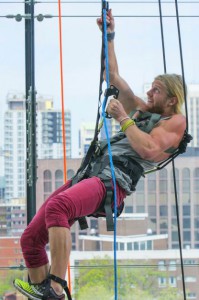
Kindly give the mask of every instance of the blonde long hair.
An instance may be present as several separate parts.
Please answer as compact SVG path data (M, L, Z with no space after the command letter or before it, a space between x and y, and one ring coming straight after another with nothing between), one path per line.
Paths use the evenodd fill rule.
M164 83L167 89L167 93L168 97L173 98L171 97L176 97L178 101L177 102L174 108L174 112L178 114L182 114L183 113L183 109L184 99L185 98L184 94L184 90L182 76L177 74L165 74L161 75L158 75L155 79L155 80L159 80ZM185 88L186 90L186 85Z

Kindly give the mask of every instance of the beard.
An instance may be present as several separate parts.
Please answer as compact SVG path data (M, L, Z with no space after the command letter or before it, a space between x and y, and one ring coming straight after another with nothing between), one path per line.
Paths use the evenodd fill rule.
M161 115L164 114L164 109L160 106L156 106L154 107L148 107L147 111L151 113L156 113Z

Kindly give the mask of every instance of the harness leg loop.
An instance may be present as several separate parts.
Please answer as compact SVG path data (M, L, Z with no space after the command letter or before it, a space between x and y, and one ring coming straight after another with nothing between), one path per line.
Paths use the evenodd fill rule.
M63 288L66 293L68 300L72 300L72 299L69 289L67 285L67 281L64 280L52 274L49 274L48 277L48 279L51 279L56 282L60 284Z
M106 193L104 205L105 215L106 213L106 219L107 231L114 231L114 226L112 210L112 206L113 192L113 188L110 180L103 180L104 184L106 188Z

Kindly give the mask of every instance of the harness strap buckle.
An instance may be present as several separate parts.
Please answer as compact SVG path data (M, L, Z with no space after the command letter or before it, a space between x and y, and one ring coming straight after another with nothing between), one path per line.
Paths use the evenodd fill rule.
M114 226L112 210L112 205L111 207L113 196L113 189L112 184L110 180L110 179L108 180L102 180L106 188L106 193L104 207L105 212L106 216L106 219L107 231L114 231Z
M106 196L104 208L106 215L106 219L107 231L114 231L114 224L113 220L111 204L112 202L113 191L107 191Z
M48 274L48 279L51 279L56 282L60 284L63 288L67 287L67 281L64 280L59 277L56 276L52 274Z

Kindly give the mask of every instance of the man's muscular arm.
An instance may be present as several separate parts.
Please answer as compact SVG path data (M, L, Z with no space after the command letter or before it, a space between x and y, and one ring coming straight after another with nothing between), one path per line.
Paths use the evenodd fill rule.
M119 95L118 99L122 104L127 114L128 114L133 110L138 108L144 111L146 106L145 102L140 98L135 95L131 89L126 81L120 76L119 71L117 60L115 52L114 39L113 39L109 41L108 42L108 46L109 64L109 68L110 84L114 85L119 91ZM107 32L109 33L114 32L115 28L115 24L114 19L112 15L112 11L110 9L107 14ZM99 25L100 31L102 28L102 18L98 18L97 21L98 27Z
M164 152L170 148L177 148L184 134L186 127L186 118L182 115L178 114L173 116L169 119L160 121L158 124L149 134L142 131L135 125L129 127L124 131L127 137L132 148L144 159L152 161L158 162L165 159L170 155ZM121 121L127 117L126 113L122 105L119 101L113 99L109 103L107 110L109 114L113 116L122 126L127 120Z

